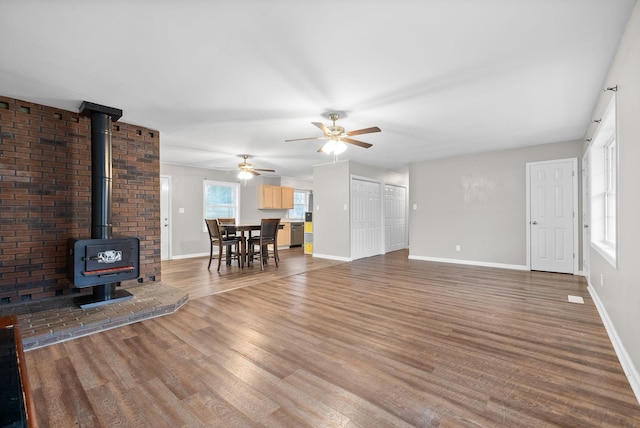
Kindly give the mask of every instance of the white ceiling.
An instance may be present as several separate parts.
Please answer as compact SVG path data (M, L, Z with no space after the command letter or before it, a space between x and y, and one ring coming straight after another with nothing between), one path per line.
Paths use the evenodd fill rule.
M355 137L375 145L368 150L352 146L340 157L402 172L410 162L463 154L580 139L584 138L607 72L635 0L323 0L253 0L219 1L121 0L99 1L73 0L0 0L0 94L77 112L83 100L123 109L122 121L160 130L161 161L209 168L232 169L241 161L236 155L250 153L254 167L277 169L276 176L311 177L313 165L330 161L327 155L316 152L322 141L283 142L288 139L321 135L311 121L330 123L327 116L330 111L344 112L338 124L350 130L379 125L383 132Z

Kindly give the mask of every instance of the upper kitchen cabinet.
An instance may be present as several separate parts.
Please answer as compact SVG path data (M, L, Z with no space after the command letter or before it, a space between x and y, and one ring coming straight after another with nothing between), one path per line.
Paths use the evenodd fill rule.
M290 187L281 187L281 204L283 209L292 209L294 206L294 188Z
M270 185L257 185L257 205L258 209L289 209L293 208L293 188Z

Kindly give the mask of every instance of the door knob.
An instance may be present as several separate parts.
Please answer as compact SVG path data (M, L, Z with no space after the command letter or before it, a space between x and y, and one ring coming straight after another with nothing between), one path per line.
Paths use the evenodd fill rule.
M533 221L532 223L533 225L537 225L538 224L537 221Z

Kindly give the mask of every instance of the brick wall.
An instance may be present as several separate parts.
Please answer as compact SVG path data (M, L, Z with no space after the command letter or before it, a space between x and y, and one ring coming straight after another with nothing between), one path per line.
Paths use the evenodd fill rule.
M91 146L90 119L77 113L0 96L0 304L47 298L77 291L66 278L66 242L68 238L91 238ZM113 236L134 236L140 239L140 276L146 283L154 276L156 281L160 281L160 233L159 136L157 131L119 122L113 122L112 144L113 148ZM125 288L138 284L135 280L122 283Z

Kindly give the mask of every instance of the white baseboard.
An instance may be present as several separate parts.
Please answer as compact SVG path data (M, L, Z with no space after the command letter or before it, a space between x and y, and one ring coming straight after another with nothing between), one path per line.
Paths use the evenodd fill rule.
M516 265L486 262L466 260L456 259L437 258L433 257L415 256L409 255L408 259L415 260L430 261L435 262L448 263L468 265L497 268L519 270L523 270L527 271L530 270L528 266L524 265Z
M595 288L588 282L588 290L594 302L605 327L620 363L639 404L640 402L640 374L634 365L621 340L611 320L608 315L605 307L599 297Z
M180 255L172 256L170 260L183 259L200 257L209 256L209 253L207 252L205 253L198 253L194 254Z
M337 256L329 255L325 255L316 253L312 253L312 257L315 257L325 259L340 261L348 262L352 261L350 258Z

